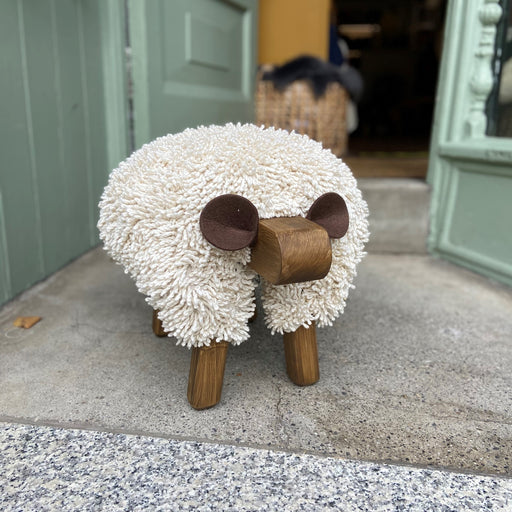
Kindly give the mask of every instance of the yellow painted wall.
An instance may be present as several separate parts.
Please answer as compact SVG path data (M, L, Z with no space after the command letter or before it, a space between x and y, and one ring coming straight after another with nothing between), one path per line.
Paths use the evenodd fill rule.
M259 40L258 49L259 53L258 60L259 64L280 64L297 56L303 54L311 55L326 59L328 58L329 19L331 0L260 0L259 7Z

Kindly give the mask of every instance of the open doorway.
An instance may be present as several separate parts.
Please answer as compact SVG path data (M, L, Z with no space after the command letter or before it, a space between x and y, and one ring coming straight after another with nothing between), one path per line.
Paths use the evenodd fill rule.
M446 0L334 0L334 14L340 38L351 66L359 70L364 82L364 92L357 109L358 119L357 128L349 135L349 150L345 159L360 177L396 177L425 178L427 172L429 142L432 123L437 79L440 60Z

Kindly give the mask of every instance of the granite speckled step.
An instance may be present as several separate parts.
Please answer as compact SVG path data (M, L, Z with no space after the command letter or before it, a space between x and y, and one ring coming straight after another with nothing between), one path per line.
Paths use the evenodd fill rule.
M428 510L500 511L509 510L512 503L512 480L496 477L464 474L424 468L390 465L251 448L112 433L4 423L0 423L0 444L2 451L0 462L0 507L3 511L38 510L82 511L87 510L194 510L201 511L224 510L251 511L266 510L307 511L336 510L402 510L422 512Z

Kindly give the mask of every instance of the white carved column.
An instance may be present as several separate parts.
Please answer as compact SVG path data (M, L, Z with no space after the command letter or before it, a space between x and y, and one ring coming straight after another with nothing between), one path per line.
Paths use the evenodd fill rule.
M471 97L469 111L466 120L465 126L467 135L472 138L479 138L485 136L487 122L487 118L485 110L487 99L493 87L492 63L495 51L496 26L500 19L502 14L502 9L499 4L499 0L483 0L481 8L479 10L479 19L481 27L479 42L475 55L476 60L470 82Z

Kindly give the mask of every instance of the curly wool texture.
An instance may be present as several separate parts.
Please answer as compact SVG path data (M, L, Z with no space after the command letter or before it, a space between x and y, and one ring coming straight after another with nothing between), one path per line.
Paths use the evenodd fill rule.
M147 296L146 300L159 314L164 329L187 347L209 345L212 340L223 340L238 345L249 337L248 320L254 313L254 290L257 285L257 274L246 266L250 259L250 248L230 252L215 248L206 241L199 228L199 217L204 206L214 197L229 193L243 195L256 206L261 219L277 217L305 216L315 199L326 192L337 192L345 198L350 218L349 232L341 239L332 241L332 265L328 274L323 280L277 286L264 282L262 297L266 323L273 333L291 332L314 321L321 327L330 324L342 312L358 264L364 255L364 245L368 238L367 206L348 167L328 150L306 136L271 128L229 124L225 126L202 127L159 138L141 148L124 161L111 174L101 199L98 227L105 249L135 281L138 290Z

